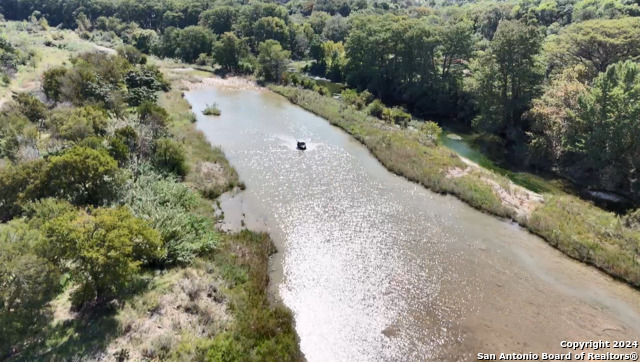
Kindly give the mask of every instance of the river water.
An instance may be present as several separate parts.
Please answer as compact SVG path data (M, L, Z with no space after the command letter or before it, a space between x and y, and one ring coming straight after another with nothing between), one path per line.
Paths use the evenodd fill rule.
M362 145L324 120L267 91L218 86L189 91L186 96L198 118L198 125L212 144L221 146L247 186L246 191L221 198L227 228L246 227L270 232L279 251L272 264L272 288L294 314L302 352L309 361L444 361L475 360L477 353L567 353L559 346L562 340L638 340L640 336L640 293L595 270L568 258L518 226L474 210L453 197L435 194L387 171ZM215 101L223 113L220 117L202 116L202 108ZM307 141L307 151L295 150L296 140Z

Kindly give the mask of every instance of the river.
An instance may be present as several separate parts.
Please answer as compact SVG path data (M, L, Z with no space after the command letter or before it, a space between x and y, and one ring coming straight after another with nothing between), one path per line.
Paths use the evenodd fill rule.
M640 293L591 268L572 260L513 223L477 211L453 197L436 194L387 171L361 144L329 123L269 91L213 85L185 93L198 119L197 125L213 145L220 145L248 188L241 193L223 195L222 202L227 228L245 227L269 231L279 251L272 262L272 290L293 311L302 352L309 361L442 361L475 360L477 353L570 352L559 347L562 340L640 340ZM202 116L202 108L215 101L223 113L220 117ZM307 151L296 150L296 139L307 141Z

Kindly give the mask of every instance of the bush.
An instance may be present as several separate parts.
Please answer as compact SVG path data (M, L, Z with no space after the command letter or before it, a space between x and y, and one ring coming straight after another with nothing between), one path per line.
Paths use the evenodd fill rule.
M411 120L411 115L405 112L401 109L397 107L393 107L391 111L391 116L394 123L401 126L401 127L406 128Z
M128 60L132 64L143 64L143 58L146 63L146 57L142 53L142 52L135 47L131 45L123 45L116 48L118 55Z
M206 106L202 113L205 115L221 116L221 111L218 107L217 103L212 103L214 104L208 105Z
M187 163L187 159L183 145L172 139L168 138L160 138L155 141L154 146L153 164L160 170L169 173L182 177L186 176L189 170Z
M51 195L66 199L77 205L103 205L117 199L122 180L119 171L117 162L104 150L95 150L87 147L75 146L58 156L51 157L45 176Z
M347 89L343 91L342 90L341 96L342 100L346 103L355 107L359 110L363 109L365 105L365 100L358 94L356 90L351 89Z
M50 318L46 305L59 290L59 274L56 267L37 252L38 244L44 241L40 231L31 227L22 221L16 220L6 224L0 224L0 359L10 356L13 350L28 341L37 333L46 326Z
M319 94L323 96L327 96L330 95L330 92L328 88L324 86L319 86L317 91L318 91Z
M385 107L381 101L377 99L376 99L369 105L368 109L368 113L372 116L382 119L383 115L383 110L384 112Z
M54 137L77 142L94 135L102 136L106 135L109 122L106 113L100 108L89 106L84 107L58 110L47 120L47 125Z
M124 201L129 205L137 216L147 219L153 228L159 231L165 252L162 258L157 261L161 264L183 264L190 263L201 252L210 250L217 244L217 237L208 219L191 212L197 206L197 197L195 193L183 184L178 183L171 179L164 178L143 166L140 174L135 182L130 182L125 193Z
M434 145L439 145L441 141L442 130L437 123L430 121L425 121L421 126L421 131L426 137L426 141Z
M51 254L64 261L64 265L69 268L71 280L80 286L72 294L74 306L81 307L87 303L101 305L123 295L137 278L140 266L161 255L161 245L158 233L143 220L135 217L127 207L113 209L101 208L91 210L91 214L84 212L69 212L53 219L42 227L48 239Z
M24 203L41 197L44 193L46 183L42 176L46 171L46 162L43 160L36 160L0 168L0 201L0 221L7 221L20 214Z

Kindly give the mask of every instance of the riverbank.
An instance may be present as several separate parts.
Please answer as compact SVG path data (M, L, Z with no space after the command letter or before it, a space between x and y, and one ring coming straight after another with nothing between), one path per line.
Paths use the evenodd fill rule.
M184 180L168 178L167 183L184 183L188 188L179 186L195 204L188 215L199 220L193 232L211 235L216 248L201 252L190 264L146 267L136 279L136 283L105 310L89 314L72 309L71 295L77 286L69 284L67 275L61 279L60 294L53 296L42 309L42 326L24 338L9 360L142 360L220 360L222 356L235 360L265 360L271 358L284 361L296 361L301 359L291 312L282 305L272 303L268 290L269 260L275 249L268 235L245 230L235 233L225 233L214 228L218 218L212 205L222 193L244 187L220 148L213 147L196 128L190 106L182 97L184 79L198 82L210 73L188 70L183 72L173 71L177 64L153 58L150 62L159 67L171 85L171 91L158 93L158 104L168 112L168 137L182 144L189 168ZM114 50L80 38L73 31L50 28L37 28L32 25L15 22L6 22L0 27L9 40L32 53L32 62L19 68L8 85L0 86L0 108L10 101L12 92L29 92L44 101L41 80L44 71L65 64L72 57L87 52L100 52L106 55L115 54ZM55 105L47 104L46 117ZM0 168L10 163L2 159ZM135 108L127 108L127 112L135 113Z
M332 124L341 128L363 143L379 161L389 170L436 192L454 195L477 209L501 217L511 218L530 231L540 236L551 245L571 257L596 267L606 273L635 287L640 289L640 264L638 258L638 249L640 245L640 231L625 227L616 215L604 211L574 196L566 194L545 194L539 199L536 194L514 184L505 178L483 169L466 163L453 152L443 147L424 144L419 141L418 132L397 128L346 105L340 101L309 90L286 86L269 85L268 88L282 95L294 103L326 119Z

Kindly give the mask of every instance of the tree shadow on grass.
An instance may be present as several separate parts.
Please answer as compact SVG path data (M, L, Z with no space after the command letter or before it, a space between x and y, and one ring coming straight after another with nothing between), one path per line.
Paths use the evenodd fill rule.
M9 360L13 361L61 361L82 360L87 357L95 357L105 356L107 348L111 341L123 333L117 317L118 312L125 303L148 289L151 278L143 278L128 290L119 300L120 307L114 307L114 304L94 308L80 312L72 318L45 327L40 333L37 340L19 354Z

